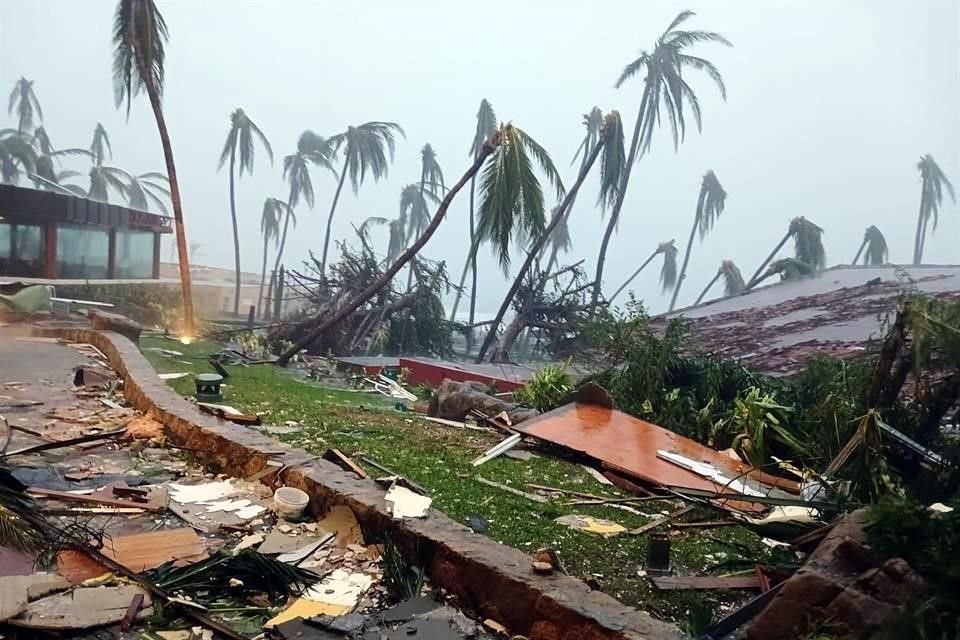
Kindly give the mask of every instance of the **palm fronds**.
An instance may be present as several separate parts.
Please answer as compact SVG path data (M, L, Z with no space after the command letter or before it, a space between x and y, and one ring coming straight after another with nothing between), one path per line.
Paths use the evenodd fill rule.
M34 115L42 122L43 116L41 107L33 87L34 82L22 76L15 84L9 97L8 110L8 115L16 114L18 125L17 132L24 134L34 128Z
M280 225L280 221L283 216L288 214L293 216L292 221L296 224L295 216L286 203L276 198L268 197L264 202L261 218L261 233L264 239L267 243L272 239L276 245L279 241Z
M660 244L657 251L663 255L663 263L661 267L659 280L664 293L674 288L677 282L677 257L678 251L673 240Z
M493 133L497 128L497 119L493 107L486 99L482 99L477 114L477 120L475 132L470 148L469 153L472 158L476 158L481 151L486 141Z
M254 136L258 138L269 156L271 164L273 163L273 153L271 145L265 135L241 108L237 108L231 113L230 120L231 125L219 160L218 169L222 167L229 158L235 157L239 149L239 172L240 176L245 170L252 175L255 151Z
M523 241L542 232L545 226L544 199L541 185L534 168L535 164L555 188L558 198L563 194L563 187L558 173L548 153L528 135L518 128L508 123L499 129L500 144L488 160L481 178L481 197L478 233L482 241L490 242L503 270L507 272L510 262L509 251L511 240Z
M114 52L113 57L113 75L115 100L118 107L126 101L128 118L132 99L149 83L158 96L162 96L164 85L165 44L169 38L166 23L153 0L120 0L116 9L113 31Z
M430 204L438 205L440 200L433 192L424 188L422 183L413 183L408 185L402 190L400 200L400 219L404 221L406 227L405 238L407 242L419 235L428 224L432 215Z
M802 216L792 219L790 226L790 232L794 239L796 260L806 264L818 271L826 267L826 258L822 240L823 229Z
M275 559L247 548L234 556L222 551L201 562L178 568L162 567L154 572L153 578L158 587L165 590L193 594L201 591L215 594L219 592L236 592L236 587L231 585L231 579L239 580L245 590L266 593L273 597L298 594L319 580L320 576L310 571Z
M937 228L939 210L942 205L944 190L948 193L952 201L956 201L953 185L930 154L925 154L916 165L921 177L921 197L915 241L914 264L921 264L925 243L927 227L932 221L931 232Z
M880 230L876 226L872 225L865 230L863 240L853 261L852 264L857 264L861 255L863 255L863 264L874 266L885 264L888 259L888 247L885 238Z
M170 195L167 177L165 174L157 172L149 172L138 175L127 175L127 180L125 192L128 204L131 208L149 211L151 202L162 213L166 215L168 211L164 198L169 199Z
M102 165L108 154L110 159L112 159L112 149L108 134L103 125L99 121L96 125L90 147L89 148L94 164L98 165Z
M604 117L602 111L599 107L594 106L589 113L583 115L583 124L585 128L585 135L577 149L570 165L575 163L578 158L582 158L581 162L585 161L587 156L599 140L602 129L604 125Z
M389 165L394 156L396 144L396 135L404 136L403 128L392 122L371 121L357 126L350 126L347 131L331 137L327 142L336 151L344 149L346 168L355 194L369 172L376 181L387 176Z
M601 163L601 185L598 203L603 209L614 206L620 194L622 179L627 163L627 157L625 149L623 123L619 112L615 110L609 113L604 120L608 138L602 150Z

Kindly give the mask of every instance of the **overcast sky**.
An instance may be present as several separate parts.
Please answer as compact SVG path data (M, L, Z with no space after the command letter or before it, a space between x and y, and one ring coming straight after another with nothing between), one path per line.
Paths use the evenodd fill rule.
M691 131L676 154L665 130L658 132L653 150L634 170L619 229L610 249L604 287L611 293L663 239L686 243L702 173L712 168L729 193L726 209L711 236L695 246L680 304L690 303L724 258L734 259L747 277L784 232L791 217L803 214L823 227L829 264L850 262L867 225L876 224L886 235L894 262L909 262L919 199L918 158L930 152L960 191L960 3L956 2L465 2L248 2L156 0L170 28L164 105L180 178L188 240L203 243L203 264L233 267L226 174L216 169L232 109L242 107L272 141L277 159L273 166L259 153L254 177L244 176L238 188L243 268L260 270L259 218L265 196L286 197L279 164L305 128L327 136L368 120L396 121L407 131L386 181L364 184L358 197L345 188L334 225L334 238L346 238L366 216L396 217L401 187L419 178L419 148L431 142L451 183L465 171L478 103L487 97L501 120L511 120L548 148L569 185L575 177L570 161L582 135L581 116L593 106L620 110L631 131L643 84L635 79L618 91L613 85L623 66L651 45L680 9L697 11L688 26L722 32L735 46L702 45L694 52L715 62L727 80L728 100L723 103L711 81L690 74L704 111L703 134ZM146 96L136 101L129 119L113 105L110 33L115 2L4 0L0 4L0 85L4 98L21 75L33 80L55 146L88 146L96 121L110 131L115 165L137 173L163 169L163 156ZM330 175L315 171L316 209L301 207L284 262L297 265L310 249L320 250L334 184ZM584 257L592 271L604 227L593 205L597 184L589 181L571 217L572 262ZM466 193L424 250L429 257L446 260L453 278L459 276L468 245ZM960 263L960 208L947 201L924 258L931 263ZM505 290L504 278L487 248L482 250L478 309L493 312ZM669 302L657 286L657 264L639 277L633 288L655 313ZM385 251L386 228L374 235Z

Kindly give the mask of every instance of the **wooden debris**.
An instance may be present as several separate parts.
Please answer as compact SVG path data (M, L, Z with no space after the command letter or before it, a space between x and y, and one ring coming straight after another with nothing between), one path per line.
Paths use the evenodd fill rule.
M113 438L120 436L126 433L126 429L119 429L117 430L109 431L81 436L72 439L54 442L49 442L5 453L2 457L8 457L16 455L22 455L66 447L78 444Z
M120 625L121 631L129 631L144 602L144 593L138 593L133 596L126 613L121 621Z
M493 487L538 503L547 503L548 501L545 497L535 494L529 493L506 485L492 481L477 475L476 480L482 484Z
M648 531L664 524L693 510L694 506L686 506L658 519L634 529L627 531L631 535L640 535Z
M602 485L613 486L613 482L606 477L600 472L594 468L587 465L581 465L581 468L598 482Z
M104 541L102 553L132 571L138 573L158 567L169 562L175 562L179 564L189 564L203 560L207 557L206 547L192 528L179 528L128 535L115 536ZM74 585L110 572L109 570L82 553L74 551L64 551L57 558L59 573Z
M163 507L154 505L149 502L144 503L126 499L114 498L93 494L82 494L44 489L35 487L31 487L26 490L31 496L53 499L64 502L75 502L100 505L109 507L142 509L148 511L161 511Z
M659 590L692 590L715 589L761 589L761 582L757 575L746 575L744 576L651 576L650 579Z
M13 576L7 576L0 578L0 623L25 612L29 601L51 593L69 588L70 584L59 575L44 573L38 573L33 575Z
M672 526L679 529L694 528L714 528L737 525L737 521L727 520L714 520L712 521L706 521L683 523L676 523Z
M29 603L26 611L15 618L8 620L8 624L33 629L58 630L85 629L113 624L124 619L134 597L139 594L144 598L144 602L148 608L150 604L149 597L136 585L123 585L114 587L100 587L82 588L42 598ZM143 617L153 612L147 608L141 610L138 617Z
M380 471L396 478L401 478L402 476L377 462L366 456L357 456L364 463ZM405 482L409 485L409 487L423 494L429 493L421 486L408 479L404 478Z
M197 406L200 411L213 415L221 419L240 424L259 426L261 424L261 420L259 416L245 414L231 406L202 402L197 402Z
M350 471L357 475L361 479L365 479L369 477L363 468L358 465L347 455L337 448L330 448L323 454L322 458L335 464L345 470Z
M605 468L602 475L618 488L629 493L637 494L643 496L650 496L654 495L651 491L627 478L611 470Z
M510 635L506 627L493 619L487 619L483 620L482 626L497 636L503 637L507 637Z

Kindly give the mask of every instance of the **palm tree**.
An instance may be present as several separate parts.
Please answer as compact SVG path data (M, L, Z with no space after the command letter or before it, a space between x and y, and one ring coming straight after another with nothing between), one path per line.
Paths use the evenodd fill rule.
M235 167L239 148L239 177L245 170L252 176L255 148L254 141L254 133L266 150L272 165L273 161L273 153L269 142L263 133L241 108L237 108L230 114L230 128L219 160L218 171L229 158L229 185L230 211L233 230L235 257L235 291L233 312L235 316L239 314L239 301L241 276L240 263L240 247L235 196Z
M161 102L164 84L165 45L168 38L167 26L153 0L120 0L116 8L113 31L114 54L113 73L116 103L119 108L126 101L127 115L129 116L132 98L143 89L147 93L156 122L164 154L175 226L184 312L184 339L191 340L194 334L194 324L189 262L179 185L170 140L162 110Z
M112 160L112 147L107 132L102 124L98 122L95 127L93 137L89 149L94 165L102 165L108 154Z
M953 186L930 154L923 155L917 165L921 178L921 197L915 241L913 264L917 265L921 264L928 224L932 218L932 230L936 230L939 209L942 204L944 187L952 200L956 202Z
M784 236L761 264L748 282L747 289L753 288L758 282L762 272L786 243L789 239L793 238L795 245L795 258L815 271L822 270L825 266L826 261L822 238L823 229L801 216L792 219Z
M715 275L706 286L696 300L693 306L699 305L708 292L720 278L724 278L724 295L728 297L742 293L746 287L746 285L739 269L732 260L723 260L720 267Z
M349 172L353 192L357 194L369 170L375 182L387 176L389 164L393 160L395 149L395 134L404 135L403 129L396 123L388 122L372 121L354 127L350 126L347 131L333 136L327 141L335 153L344 147L344 162L328 218L320 269L320 277L324 277L334 214L344 182Z
M441 193L445 188L443 173L437 161L436 153L428 142L421 150L421 178L417 194L411 193L407 194L407 207L410 215L406 216L408 227L406 234L406 243L418 236L429 223L430 217L429 209L425 201L426 191L436 204L440 201L436 194ZM414 270L411 265L408 276L407 291L411 290ZM404 193L401 197L401 216L404 217Z
M62 179L79 175L75 172L57 172L56 165L59 159L66 156L90 156L90 152L85 149L73 148L55 149L47 132L43 126L39 126L34 130L33 139L33 144L37 152L35 160L35 174L49 182L59 183Z
M167 183L167 176L159 172L149 172L137 175L127 174L126 191L127 202L131 208L149 211L151 202L161 214L167 215L168 211L164 198L169 199L170 193Z
M606 118L600 136L589 152L570 191L564 195L559 175L545 151L524 133L503 140L484 172L481 186L480 235L492 242L502 265L509 265L509 257L506 253L515 219L526 229L531 229L533 241L527 251L526 257L488 330L475 361L481 364L495 339L501 322L528 272L573 202L590 169L602 152L601 169L601 200L617 187L624 163L623 130L619 112L613 111ZM561 202L554 210L549 225L543 226L543 196L534 172L530 155L534 158L549 181L553 183Z
M36 151L29 141L15 130L9 129L0 130L0 177L4 183L17 184L22 171L30 174L35 171L37 156Z
M685 278L693 243L694 237L699 230L700 241L702 242L711 229L715 221L723 212L727 195L712 169L703 176L694 221L689 237L679 277L672 296L668 311L673 311L680 289Z
M625 169L599 251L592 300L595 308L601 294L603 273L606 255L612 235L617 227L632 169L635 162L650 149L654 126L660 122L660 114L665 111L670 123L675 149L684 136L686 128L684 106L688 105L699 132L701 125L701 111L698 98L683 76L683 70L689 68L706 72L719 88L722 98L726 100L726 90L721 74L710 61L683 52L694 44L715 42L732 47L730 42L720 34L712 32L674 30L681 24L694 15L692 11L683 11L677 15L655 44L652 52L641 52L640 56L626 66L616 84L618 88L627 80L641 73L645 74L645 83Z
M475 321L477 280L476 257L480 241L476 232L475 201L475 184L476 180L475 175L471 180L470 190L469 215L470 247L456 293L450 316L450 322L454 322L466 280L468 269L472 275L469 318L468 322L471 326ZM482 99L476 117L477 121L474 135L469 152L472 158L476 159L478 153L482 150L485 143L497 128L497 119L492 106L486 99ZM467 333L468 344L472 346L472 328Z
M273 273L279 273L290 222L295 221L294 210L302 198L311 210L315 203L314 193L309 168L310 164L326 168L337 178L333 164L335 153L328 140L310 130L305 130L298 139L296 152L285 157L283 163L283 178L289 182L289 192L282 230ZM268 287L267 299L271 300L273 280L272 278Z
M34 113L39 121L43 120L42 110L33 87L34 82L22 76L15 84L9 98L8 115L16 114L18 123L17 134L26 135L34 128Z
M89 172L90 185L87 190L87 198L106 203L109 202L109 194L111 189L120 194L122 198L127 198L127 183L130 177L127 172L119 168L100 165L93 165Z
M856 265L865 249L864 264L873 266L885 264L888 258L888 247L884 236L876 226L871 225L865 231L863 240L851 264Z
M295 217L288 204L279 199L268 197L264 202L261 220L261 231L263 238L262 269L258 295L257 309L260 310L263 300L263 291L266 278L266 274L268 251L268 245L271 239L274 241L275 245L279 246L279 223L281 216L293 216L295 225Z
M487 159L500 145L503 139L516 137L515 130L511 123L503 126L487 140L464 175L447 192L426 229L372 284L349 300L338 306L334 312L329 315L320 315L314 319L312 328L299 340L280 355L275 364L285 366L293 356L331 328L344 320L388 285L402 268L419 253L435 232L444 218L454 198L470 179L476 174Z
M660 277L661 288L665 292L676 285L677 264L676 261L678 251L673 240L669 241L660 243L658 246L650 255L633 273L609 298L607 302L612 305L613 302L619 295L654 259L657 255L662 255L664 260L661 268Z
M767 278L777 274L781 275L781 280L795 280L811 276L815 274L817 269L813 266L796 258L789 257L776 260L772 262L766 272L758 278L747 285L745 291L754 288Z

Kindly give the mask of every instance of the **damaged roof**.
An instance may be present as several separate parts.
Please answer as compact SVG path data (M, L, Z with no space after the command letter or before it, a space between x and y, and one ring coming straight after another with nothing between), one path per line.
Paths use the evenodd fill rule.
M817 356L851 358L864 353L872 340L882 336L887 319L896 311L898 301L903 294L920 292L943 298L960 297L960 266L853 266L845 265L833 267L812 278L781 282L756 289L741 295L724 298L656 317L655 323L682 316L691 322L691 340L702 352L739 361L754 371L781 376L797 373L807 361Z

